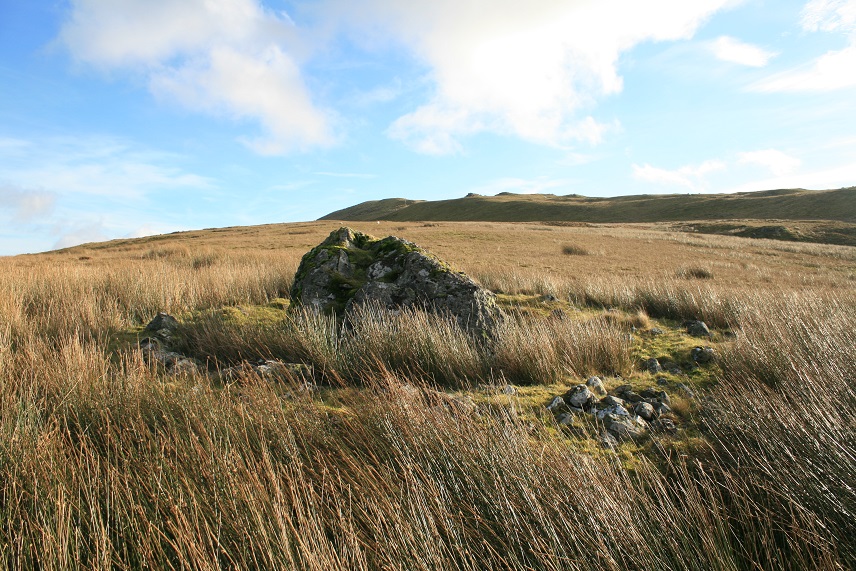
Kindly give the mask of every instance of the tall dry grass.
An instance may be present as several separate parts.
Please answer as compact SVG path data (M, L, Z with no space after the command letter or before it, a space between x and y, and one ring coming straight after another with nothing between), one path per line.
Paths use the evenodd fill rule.
M700 284L676 277L673 263L661 278L603 275L602 265L573 279L537 268L495 272L484 280L507 281L510 293L523 286L589 305L624 308L650 316L698 316L738 332L733 348L725 353L718 387L704 397L705 433L714 449L698 456L647 457L583 453L545 418L537 424L516 413L516 397L508 396L508 406L478 405L437 390L437 384L461 386L499 374L513 382L547 382L558 376L625 370L629 362L622 327L608 319L578 321L512 315L489 352L443 320L406 312L398 316L368 311L343 332L328 318L295 312L276 324L227 322L206 311L240 304L263 304L285 293L302 251L241 253L226 248L184 249L163 246L102 259L35 258L0 260L0 567L11 569L803 569L838 570L854 567L854 410L853 294L825 290L824 283L848 284L846 274L824 274L809 282L794 281L761 291L727 283L729 267L715 266L715 277ZM306 362L362 387L315 395L257 379L222 387L203 374L163 377L134 350L117 349L114 334L138 326L160 310L204 316L190 322L187 338L199 355L226 361L275 356ZM604 265L613 248L607 244L603 255L583 257ZM587 247L600 251L591 234L578 234ZM448 224L420 231L458 231Z

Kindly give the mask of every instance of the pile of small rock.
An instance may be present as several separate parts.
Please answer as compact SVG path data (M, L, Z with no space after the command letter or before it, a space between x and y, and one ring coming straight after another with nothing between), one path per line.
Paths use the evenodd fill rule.
M587 414L593 416L603 427L600 437L602 445L612 448L620 439L631 439L639 437L649 430L663 432L673 432L677 429L674 421L669 417L671 400L666 391L652 387L636 393L629 384L619 386L610 394L605 390L601 378L591 377L585 383L574 386L563 395L555 397L547 407L560 425L572 425L575 415Z

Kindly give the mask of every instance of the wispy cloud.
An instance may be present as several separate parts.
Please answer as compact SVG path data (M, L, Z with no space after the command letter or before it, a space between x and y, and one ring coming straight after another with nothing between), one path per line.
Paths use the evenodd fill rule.
M54 210L57 197L55 193L42 190L18 187L11 184L0 184L0 212L5 212L11 220L19 222L28 222L34 219L48 215Z
M64 247L84 242L138 235L149 230L170 231L180 226L180 221L162 213L156 224L141 221L141 212L162 196L182 192L209 192L217 188L215 181L180 168L181 157L149 150L116 138L96 137L49 137L29 140L0 137L0 171L4 180L0 183L0 221L14 236L0 239L0 254L45 250L54 247Z
M672 170L660 168L645 164L641 166L636 164L632 164L633 177L639 180L663 185L684 187L692 191L699 192L707 189L705 178L708 174L726 169L726 164L718 160L708 160L696 165L686 165Z
M751 67L763 67L767 65L770 59L776 56L777 54L755 45L743 42L735 38L728 36L721 36L708 45L713 54L720 60Z
M785 71L774 74L750 87L753 91L766 92L831 91L856 86L856 76L853 72L856 67L856 0L812 0L806 4L802 12L801 22L803 29L809 32L828 32L843 33L847 38L848 46L840 50L829 51L813 60Z
M767 168L773 175L780 176L792 173L801 165L801 160L776 149L765 149L756 151L744 152L738 154L738 163L743 164L755 164Z
M339 178L373 179L377 177L377 175L369 173L359 173L339 172L323 171L319 171L314 173L316 175Z

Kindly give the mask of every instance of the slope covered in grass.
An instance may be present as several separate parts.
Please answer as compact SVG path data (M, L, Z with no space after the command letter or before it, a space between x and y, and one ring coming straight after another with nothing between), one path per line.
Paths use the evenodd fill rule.
M700 194L624 196L611 198L591 198L577 195L561 196L542 194L520 195L505 193L495 196L470 195L465 198L435 201L406 201L401 198L367 202L328 214L321 220L352 220L439 221L507 221L646 222L739 219L827 220L856 223L856 186L834 190L814 191L795 189L729 194Z

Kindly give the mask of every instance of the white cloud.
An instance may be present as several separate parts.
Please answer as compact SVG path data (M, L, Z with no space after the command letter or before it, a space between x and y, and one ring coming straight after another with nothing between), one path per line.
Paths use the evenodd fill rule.
M773 75L752 86L752 90L764 92L829 91L856 86L856 75L853 71L856 67L856 0L811 0L803 9L801 23L804 30L812 32L837 32L845 34L848 39L848 46L842 49L830 51L809 62L788 70Z
M0 184L0 211L6 210L10 217L18 222L26 222L47 215L53 211L56 201L56 194L48 191L20 187L10 184Z
M697 165L686 165L674 170L663 169L646 164L642 166L632 164L634 178L651 183L685 187L695 192L706 190L705 177L709 174L726 168L725 162L716 160L709 160Z
M262 154L282 154L295 149L331 145L336 139L333 130L334 114L315 105L304 82L297 56L303 49L293 22L287 16L267 10L255 0L134 0L73 0L71 15L61 30L59 40L78 62L106 70L129 70L146 76L153 92L166 99L174 99L188 108L258 122L265 134L261 139L246 139L248 145Z
M795 171L801 164L801 160L776 149L766 149L762 150L738 153L738 162L741 164L756 164L769 169L771 173L777 176L787 175Z
M460 138L482 132L514 135L543 145L566 146L578 140L597 141L597 123L591 118L580 120L577 114L600 97L620 92L623 83L616 66L620 55L641 42L689 39L704 20L730 2L723 0L689 2L662 0L647 2L563 2L546 0L529 2L485 0L445 0L402 2L395 0L374 0L357 5L341 0L329 5L348 26L362 25L371 44L382 26L427 66L436 91L428 102L395 121L388 130L389 137L401 140L418 151L437 155L461 151Z
M721 36L709 44L711 50L716 57L721 60L751 67L764 67L768 62L776 53L765 50L757 46L743 42L735 38L727 36Z
M767 189L794 188L802 188L820 190L853 186L856 182L856 164L849 163L847 164L818 169L807 172L794 173L752 181L727 189L726 192L746 192Z
M856 0L812 0L803 7L801 22L803 28L808 31L853 31L856 27Z

